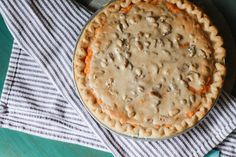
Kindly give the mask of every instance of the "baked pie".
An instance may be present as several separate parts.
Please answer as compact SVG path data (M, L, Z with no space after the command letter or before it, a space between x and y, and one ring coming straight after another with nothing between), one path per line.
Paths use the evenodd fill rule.
M190 2L183 0L118 0L109 4L100 11L86 26L81 35L76 47L73 66L74 66L74 77L79 93L84 104L90 112L97 120L108 128L121 134L141 138L149 138L162 139L176 135L191 127L201 120L212 107L217 97L222 86L226 70L224 62L225 56L225 49L222 47L223 41L218 32L209 19L200 9Z

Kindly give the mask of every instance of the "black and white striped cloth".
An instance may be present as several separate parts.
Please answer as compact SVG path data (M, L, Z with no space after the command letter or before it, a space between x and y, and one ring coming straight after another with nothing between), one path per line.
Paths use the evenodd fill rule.
M9 0L0 0L0 10L15 40L9 66L8 72L1 98L0 113L0 126L6 128L17 130L49 138L83 145L107 151L112 152L114 156L131 156L140 157L147 156L154 157L177 156L181 157L202 156L216 146L222 151L222 155L227 156L236 156L236 99L224 92L223 92L214 108L204 120L193 129L182 135L171 139L158 142L152 142L136 141L124 138L114 134L103 128L91 118L80 102L76 94L73 83L72 70L72 55L76 40L83 26L91 15L83 6L72 0L21 0L17 1Z

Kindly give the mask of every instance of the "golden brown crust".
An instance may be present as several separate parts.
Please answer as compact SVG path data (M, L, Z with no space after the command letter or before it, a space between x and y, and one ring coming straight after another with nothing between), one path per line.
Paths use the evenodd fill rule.
M116 1L110 4L97 15L86 27L82 34L77 46L74 59L74 75L77 87L81 96L85 104L93 115L102 123L109 128L119 133L140 138L155 138L160 139L175 135L191 127L202 119L212 107L222 87L224 78L226 72L224 63L225 55L225 50L223 47L223 40L218 34L217 29L212 24L208 17L197 7L188 1L182 0L119 0L121 1ZM141 2L145 2L154 5L164 2L169 2L167 8L171 10L174 14L182 11L187 12L187 14L197 19L197 23L201 24L203 30L208 36L212 44L213 51L214 69L211 80L209 80L209 86L207 90L202 90L200 94L204 94L199 105L194 107L181 122L171 125L167 123L153 127L149 127L141 126L118 111L113 111L102 108L103 101L96 97L96 94L90 89L86 83L86 75L88 71L84 70L90 65L90 60L87 53L89 48L90 43L94 40L96 32L106 22L106 18L112 13L121 11L125 13L129 10L131 5L140 3ZM112 107L116 110L116 105ZM196 89L193 90L197 93Z

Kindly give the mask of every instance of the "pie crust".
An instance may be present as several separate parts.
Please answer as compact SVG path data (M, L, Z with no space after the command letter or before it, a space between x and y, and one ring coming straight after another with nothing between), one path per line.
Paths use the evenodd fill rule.
M150 138L161 139L176 135L193 126L203 118L213 106L222 86L226 71L224 62L225 58L225 51L222 38L218 35L218 31L203 11L190 2L183 0L118 0L109 4L105 7L87 24L82 33L76 47L73 66L76 85L84 105L97 120L108 128L121 134L139 138Z

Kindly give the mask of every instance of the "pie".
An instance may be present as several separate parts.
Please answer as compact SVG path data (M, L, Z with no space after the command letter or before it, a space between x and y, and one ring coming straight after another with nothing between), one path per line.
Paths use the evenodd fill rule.
M218 31L203 11L190 2L183 0L117 0L107 5L97 14L91 20L84 29L79 39L76 47L73 65L74 69L74 77L79 94L83 103L94 118L108 128L120 134L140 138L162 139L176 135L184 131L193 126L203 118L213 106L222 86L226 70L224 62L225 60L225 51L222 38L218 35Z

